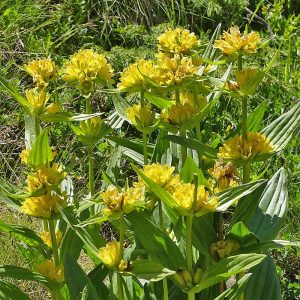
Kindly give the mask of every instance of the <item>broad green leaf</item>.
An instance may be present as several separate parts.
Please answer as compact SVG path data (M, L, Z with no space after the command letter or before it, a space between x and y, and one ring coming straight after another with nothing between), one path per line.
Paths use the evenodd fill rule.
M16 286L10 283L2 281L0 281L0 300L30 300L29 296Z
M145 92L144 95L145 99L147 99L147 101L151 103L157 107L162 109L167 108L171 106L175 103L175 101L171 99L162 97Z
M281 151L298 132L300 128L300 102L298 99L298 103L290 110L284 114L279 117L261 131L270 141L270 143L276 146L276 151Z
M29 115L28 113L24 112L24 116L25 132L25 144L27 149L31 149L34 142L36 138L36 132L35 125L37 121L34 117Z
M52 160L53 158L52 151L49 144L48 133L47 129L44 129L39 135L32 146L32 148L29 155L28 162L31 165L35 167L48 165Z
M249 226L250 231L257 235L260 240L270 240L274 239L277 235L285 219L283 219L287 212L288 203L288 199L286 183L286 177L285 170L282 168L276 172L272 178L268 183L266 188L261 196L259 200L258 205L255 211L251 222Z
M76 260L75 260L69 255L67 255L65 261L64 266L65 280L70 292L71 298L74 299L82 299L82 295L84 292L86 296L85 299L92 300L99 300L101 299L98 294L95 287L89 278L83 270L79 265Z
M170 142L165 139L166 135L167 137L167 132L162 128L160 128L159 131L158 135L156 139L156 142L152 157L151 159L152 163L156 163L157 162L163 164L167 164L171 165L172 163L172 155L170 146Z
M5 232L10 234L30 247L33 247L41 250L43 247L44 243L40 237L32 230L25 227L19 226L12 224L8 224L0 220L0 232Z
M240 297L245 290L247 286L249 280L252 275L252 273L250 273L245 275L235 283L232 287L228 289L220 295L213 300L235 300L240 299Z
M249 194L250 194L258 188L264 183L267 181L265 180L257 180L259 181L252 182L228 189L217 194L219 205L217 209L219 211L225 211L228 207L236 202L243 197Z
M80 222L77 218L74 217L71 213L66 210L68 209L63 209L59 207L60 212L62 217L65 221L75 232L78 236L83 242L86 248L88 249L89 253L96 262L100 262L100 261L98 257L98 249L102 246L104 246L106 242L105 241L100 235L95 233L92 231L85 228L81 227L78 226Z
M215 149L192 138L186 138L174 135L170 135L166 136L166 139L173 142L187 147L195 150L201 154L206 156L210 158L216 159L217 157L218 150Z
M159 228L140 213L133 212L127 216L127 217L131 224L135 235L149 254L152 259L158 262L163 266L171 270L176 270L181 267L185 266L185 260L182 254L176 244L170 239L168 235Z
M236 274L240 273L253 267L260 263L264 260L266 256L262 254L256 254L250 253L252 254L242 254L225 258L203 272L203 276L199 284L195 286L192 290L197 293L207 288Z
M192 157L188 156L183 167L180 171L180 177L184 182L188 183L192 183L194 179L194 174L197 174L198 176L198 184L201 185L207 185L207 180L204 176L204 175L195 162Z
M31 108L27 100L23 97L20 94L13 85L11 85L0 73L0 83L9 94L18 102L27 113L29 113Z
M7 265L1 265L0 268L0 277L6 277L14 279L22 280L26 280L38 282L44 284L49 287L53 286L53 283L49 282L44 276L38 273L25 268Z
M250 243L255 243L259 241L257 237L251 232L249 230L242 222L238 222L232 227L227 235L228 240L229 239L233 239L239 241L239 243L243 246Z
M106 281L104 281L108 274L108 269L102 264L100 264L90 272L89 271L88 276L92 283L95 287L97 291L98 295L100 295L101 296L101 300L108 300L109 298L109 291L104 282Z
M163 266L159 263L155 261L139 259L132 262L131 261L130 268L130 272L124 272L125 275L132 275L146 280L155 281L159 281L166 277L175 273L177 272L168 269Z
M255 267L250 270L252 274L245 291L245 300L282 300L281 294L280 287L280 283L276 271L276 267L273 262L270 256L269 255L262 263Z

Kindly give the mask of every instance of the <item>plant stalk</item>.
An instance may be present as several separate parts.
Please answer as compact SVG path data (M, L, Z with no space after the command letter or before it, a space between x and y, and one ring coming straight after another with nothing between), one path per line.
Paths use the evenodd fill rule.
M55 230L54 221L50 219L49 218L48 222L50 234L51 238L52 246L54 261L56 267L59 267L60 263L59 260L58 249L58 245L57 243Z
M51 290L51 299L54 300L63 300L64 298L62 296L59 288L58 288Z
M187 270L191 275L193 271L193 261L192 242L192 229L193 219L193 215L189 215L188 217L187 215L187 225L186 248L186 252L187 266ZM193 292L188 292L188 300L194 300L195 298L195 293Z
M118 300L125 300L123 287L122 280L122 275L118 273L117 276L118 293Z
M179 88L175 88L175 96L176 104L179 104L180 102L180 95Z
M147 165L148 163L148 155L147 140L147 133L146 135L145 131L143 131L143 151L144 161L144 165Z
M181 145L181 155L182 163L181 167L183 167L185 163L187 156L187 147L183 145ZM186 133L185 130L181 130L183 131L180 131L180 136L184 138L186 137Z
M123 214L120 219L119 236L120 252L120 256L119 261L120 263L123 258L124 249L125 233L125 219ZM123 287L122 280L122 275L118 273L117 275L118 293L118 299L120 300L125 300Z

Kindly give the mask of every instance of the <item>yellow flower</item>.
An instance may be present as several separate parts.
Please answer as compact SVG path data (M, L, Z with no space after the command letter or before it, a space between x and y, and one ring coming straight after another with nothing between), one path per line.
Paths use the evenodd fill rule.
M153 124L155 120L155 112L152 111L150 105L146 105L142 108L140 104L136 104L131 107L127 108L125 111L126 114L130 120L137 129L142 132L145 129L153 125Z
M39 189L45 188L47 190L51 190L57 186L63 179L66 175L66 171L65 173L62 168L58 164L54 164L50 167L42 167L38 168L35 172L28 175L27 178L27 189L30 193L34 192Z
M153 181L162 187L166 185L172 177L174 175L172 175L176 167L172 167L166 164L162 165L158 163L155 163L150 165L145 165L143 169L144 174ZM141 177L140 179L139 177L139 181L142 181Z
M46 260L36 266L36 271L41 274L46 278L51 281L53 281L59 283L63 283L64 281L64 271L62 266L56 267L58 266L55 266L54 262L50 260Z
M122 271L126 269L127 265L125 261L120 257L120 243L116 241L112 241L107 243L106 246L100 248L99 251L98 255L103 264L107 266L109 268L114 270L118 270Z
M198 111L202 110L208 103L206 97L199 94L196 95L196 98L191 91L183 91L185 92L181 92L179 96L180 100L181 103L184 104L188 103L192 105L193 106L198 108Z
M176 186L172 196L176 202L179 207L178 210L182 215L187 215L194 214L198 216L202 215L208 212L216 211L217 205L218 207L218 202L216 197L211 197L210 199L208 192L206 191L204 186L198 186L197 190L197 194L196 201L194 199L195 188L194 184L182 182Z
M197 107L196 107L192 104L188 102L184 102L186 103L178 103L173 105L167 109L163 110L162 115L162 119L163 117L164 121L174 125L178 125L179 126L184 124L188 121L194 116L195 116L198 111Z
M56 113L61 112L61 109L57 103L53 103L49 104L46 108L46 112L49 113Z
M258 45L261 41L259 33L253 31L248 34L241 34L239 28L236 26L229 28L229 32L224 32L222 38L222 39L215 41L214 47L221 50L225 56L229 56L237 54L251 54L256 52Z
M76 53L72 55L69 61L65 66L63 72L64 74L62 78L65 81L69 83L75 84L80 92L84 94L88 94L94 91L95 84L105 85L106 82L113 83L112 77L114 76L113 70L111 66L107 61L104 55L97 53L90 49L81 49Z
M20 158L22 163L24 163L26 166L28 162L28 158L30 153L30 149L26 148L27 149L23 149L21 153L19 155Z
M46 59L43 59L39 60L34 60L30 62L26 65L25 64L24 69L27 73L33 77L33 81L37 84L38 88L42 88L45 86L47 86L49 81L55 77L57 72L55 64L52 60Z
M193 64L192 58L187 57L183 57L177 56L170 58L163 53L159 53L156 55L157 59L157 64L160 69L161 74L160 81L160 85L165 86L174 85L178 86L182 85L185 81L189 80L192 76L196 75L198 71L198 67Z
M48 247L52 248L52 244L51 235L49 231L44 231L40 233L40 236L43 241ZM62 239L62 235L61 231L57 230L55 234L56 236L57 245L59 245Z
M132 64L125 68L121 74L120 81L118 85L118 90L124 90L132 92L136 92L148 89L155 85L159 84L161 75L159 70L153 61L140 59L136 62Z
M219 260L230 255L230 254L239 250L240 249L240 245L237 241L233 240L220 240L220 241L213 243L210 248L210 251L213 258L218 261Z
M185 29L177 28L175 29L170 29L158 37L158 50L161 51L168 53L176 53L189 54L190 51L199 45L199 40L198 42L197 38L194 33L190 33L190 31Z
M106 206L103 210L103 215L108 216L113 213L122 212L128 214L134 210L137 206L141 204L144 200L143 192L141 188L137 187L131 187L126 190L118 191L117 186L109 185L105 192L100 192L101 199Z
M248 136L247 140L243 140L242 136L237 135L224 143L223 147L220 147L219 150L218 157L231 160L237 159L246 160L251 160L260 155L269 153L273 152L275 148L264 135L260 133L248 132Z
M47 219L51 218L53 215L58 213L58 204L62 206L65 206L66 202L66 200L64 196L60 196L54 193L50 194L49 193L44 195L35 197L30 197L25 199L25 200L22 204L22 209L25 214L32 216Z
M258 85L263 77L263 72L260 72L259 69L255 68L245 68L247 69L239 70L236 73L236 78L240 93L243 96L249 96L253 95Z
M45 89L42 89L42 90L34 88L35 89L30 89L25 92L27 100L31 107L31 114L36 116L40 115L43 111L45 107L45 105L48 101L50 97L49 94L46 93Z
M217 182L217 186L214 190L215 194L216 193L220 192L228 188L236 186L239 184L239 178L237 175L237 170L235 166L234 166L232 162L228 162L225 166L222 161L217 161L214 166L213 168L209 169L209 173L214 177Z

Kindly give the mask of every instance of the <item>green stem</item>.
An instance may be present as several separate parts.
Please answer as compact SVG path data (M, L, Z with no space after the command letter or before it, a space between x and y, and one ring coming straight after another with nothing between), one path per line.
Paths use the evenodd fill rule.
M241 71L243 67L242 66L242 55L240 55L242 54L238 55L238 70Z
M248 98L244 97L242 99L242 136L244 140L247 140L247 99Z
M220 212L218 214L218 239L220 240L224 240L224 225L223 214L224 213ZM222 294L224 291L224 281L220 281L218 287L219 294Z
M49 219L48 221L49 229L51 237L52 246L53 254L55 265L57 267L59 267L60 263L59 263L58 246L56 238L56 236L54 222L53 220Z
M86 98L86 114L91 114L92 112L91 104L90 97L86 97L85 100Z
M59 288L58 288L51 290L51 296L52 300L60 300L64 299L62 296Z
M94 180L94 161L93 152L93 148L92 146L88 146L88 157L89 175L89 191L91 195L91 199L94 195L94 185L95 187ZM91 216L95 213L93 205L90 209L90 212Z
M142 88L140 96L140 103L142 108L143 108L145 104L144 97L144 91Z
M244 164L243 167L243 183L248 183L250 180L250 162L248 162Z
M120 219L119 236L120 252L120 256L119 261L120 263L123 258L124 249L125 233L125 219L123 214ZM118 273L117 275L118 293L118 299L120 300L125 300L123 287L122 280L122 275Z
M189 292L188 295L188 300L195 300L195 293L191 292Z
M176 104L179 104L180 102L180 97L179 88L175 88L175 96Z
M148 141L147 138L147 133L146 135L145 131L143 131L143 149L144 161L144 165L147 165L148 163L148 156L147 141Z
M181 145L181 150L182 166L180 167L183 167L185 163L187 156L187 147L183 145ZM186 137L186 133L185 130L181 130L183 131L180 131L180 136L185 138Z
M192 231L193 215L189 215L188 217L187 215L187 228L186 247L186 251L187 265L187 269L191 274L193 270L193 263L192 244Z
M39 117L35 117L34 119L35 125L35 139L37 138L40 133L40 126Z

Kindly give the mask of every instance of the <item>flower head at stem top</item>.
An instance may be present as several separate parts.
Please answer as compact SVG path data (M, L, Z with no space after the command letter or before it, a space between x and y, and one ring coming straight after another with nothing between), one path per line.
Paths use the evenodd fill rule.
M246 33L242 34L237 26L235 26L230 28L228 32L224 32L221 39L215 41L214 46L222 51L225 56L237 57L238 55L243 54L248 55L256 52L259 44L261 40L259 33L255 32Z
M111 66L107 61L104 55L98 53L91 49L81 49L70 57L70 59L64 66L62 79L67 82L75 85L82 94L87 95L93 92L96 84L103 86L107 83L114 83L113 78L114 74L113 70Z

